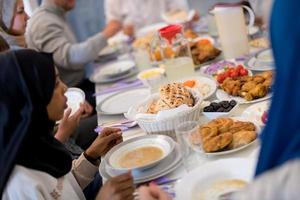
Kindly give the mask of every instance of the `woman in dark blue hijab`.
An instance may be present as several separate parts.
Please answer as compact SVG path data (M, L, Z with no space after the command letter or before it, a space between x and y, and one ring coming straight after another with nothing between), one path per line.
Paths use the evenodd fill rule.
M57 178L66 174L71 170L72 160L68 152L61 143L56 140L52 134L54 123L49 120L46 108L50 101L54 90L56 77L53 61L51 55L42 54L29 50L20 50L20 51L4 53L0 55L0 64L1 68L0 79L0 167L1 171L0 176L0 196L1 196L12 169L17 164L28 168L46 172Z
M262 136L262 146L257 167L256 175L258 176L266 171L279 166L291 160L300 159L300 86L299 88L300 80L300 19L299 15L300 1L284 0L276 0L274 4L270 27L271 39L276 67L276 74L274 88L274 95L269 113L269 117L268 122Z
M255 180L245 190L231 196L230 200L294 200L299 199L300 171L300 88L299 86L300 80L300 18L299 13L300 1L288 0L275 0L273 6L273 11L271 17L270 32L272 45L276 68L275 82L273 88L274 92L271 105L267 124L262 134L262 140L261 149L258 161Z

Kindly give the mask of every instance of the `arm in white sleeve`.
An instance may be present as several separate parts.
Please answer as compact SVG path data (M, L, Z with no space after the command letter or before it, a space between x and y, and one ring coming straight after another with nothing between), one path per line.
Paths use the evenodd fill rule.
M180 10L188 10L189 8L187 0L164 0L166 1L166 5L167 11Z
M119 0L105 0L104 3L104 8L105 12L106 22L108 22L112 20L122 21L122 11L121 4L117 1Z
M294 160L290 161L283 165L265 173L260 176L244 190L235 194L230 200L290 200L299 199L300 172L300 160Z

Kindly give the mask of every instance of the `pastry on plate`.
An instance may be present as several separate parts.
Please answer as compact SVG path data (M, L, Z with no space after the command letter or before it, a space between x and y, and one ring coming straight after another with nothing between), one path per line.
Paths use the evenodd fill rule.
M199 131L192 134L189 139L192 145L200 145L205 152L209 153L228 150L234 149L248 144L255 140L257 136L256 132L256 128L254 124L250 122L245 122L236 120L236 121L230 118L218 118L200 126Z

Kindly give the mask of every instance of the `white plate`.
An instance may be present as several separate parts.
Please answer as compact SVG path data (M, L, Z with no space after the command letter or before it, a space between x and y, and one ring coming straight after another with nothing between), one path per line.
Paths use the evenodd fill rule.
M122 61L118 61L107 64L97 71L98 76L107 77L111 78L124 75L124 74L129 73L131 69L135 66L135 63L133 61L129 60L120 60Z
M271 50L269 49L265 49L261 51L260 51L254 55L245 60L244 65L249 69L255 71L263 71L274 70L274 62Z
M229 154L239 151L248 147L258 141L260 133L261 133L261 129L259 125L249 119L242 117L230 117L234 120L237 121L251 122L255 125L256 129L256 133L257 135L256 139L249 143L249 144L242 146L241 147L230 150L226 150L218 152L214 152L210 153L204 152L200 146L201 145L196 145L190 144L192 149L197 152L203 154L211 156L217 156Z
M264 112L267 111L268 111L270 105L270 101L266 101L262 102L252 105L243 111L245 112L242 113L242 117L247 118L261 126L265 126L264 125L261 120L261 118Z
M68 108L70 108L72 109L71 114L72 115L80 108L80 104L85 102L85 94L81 89L77 88L68 88L64 95L67 97L67 102Z
M138 73L138 69L136 67L132 68L129 72L130 73L125 73L124 75L113 77L106 77L101 75L97 70L91 75L89 79L90 79L91 82L98 83L110 83L114 82L131 77L137 74Z
M200 76L195 76L191 77L185 78L179 82L183 82L187 80L196 80L201 84L205 84L209 87L209 91L204 93L204 92L199 91L202 89L195 88L191 88L202 95L204 100L207 99L212 96L215 92L217 88L216 82L212 79L206 77Z
M267 100L271 98L272 97L272 93L269 93L264 97L250 101L248 101L245 99L241 97L238 97L232 96L227 93L223 90L222 89L218 89L216 93L216 97L220 100L232 100L232 99L236 101L240 104L248 104L255 103Z
M216 78L212 75L214 74L211 75L207 73L205 73L206 69L211 66L211 64L215 64L213 63L209 64L200 68L200 70L199 70L202 75L210 77L216 81L217 82ZM254 75L253 74L250 69L245 66L243 67L248 70L248 75L250 76ZM231 59L227 61L233 63L234 63L235 66L240 65L237 62ZM224 67L220 69L219 69L217 74L220 74L220 70L221 72L224 68ZM219 62L214 62L217 63L222 62L224 61L217 61Z
M190 200L198 200L203 198L198 197L213 184L219 181L234 179L238 179L243 180L249 183L253 178L255 170L256 163L254 159L249 159L233 158L231 159L224 159L210 162L199 167L195 169L191 172L182 178L182 180L176 184L175 188L176 198L177 200L181 200L185 199ZM211 198L210 200L215 200Z
M100 51L98 55L102 57L103 56L108 56L112 54L115 54L117 51L117 49L111 46L107 46L105 47Z
M119 92L119 93L112 95L108 97L98 104L96 108L97 110L100 114L113 115L122 114L127 112L131 106L135 105L142 101L150 96L150 92L148 88L136 88L138 89L133 89Z
M138 36L136 37L141 37L151 33L155 33L159 31L158 30L168 25L165 23L155 23L157 24L152 24L144 27L138 30L136 34Z
M177 12L186 12L186 18L182 19L172 19L172 16L169 15L172 15L172 13L164 13L162 14L162 18L166 23L171 24L179 24L191 21L195 14L195 10L191 10L187 12L188 11L180 10ZM173 14L174 16L175 14L175 13Z
M178 145L176 145L174 150L173 152L168 159L152 168L145 170L140 173L134 174L134 183L137 184L142 183L153 180L160 177L172 172L173 171L181 165L181 160L182 162L180 151ZM100 175L106 180L111 178L117 175L112 174L109 174L105 162L101 162L99 168Z
M115 170L144 170L154 166L161 162L163 162L173 151L175 147L175 143L170 137L163 135L145 135L147 136L142 136L131 139L124 142L118 145L113 148L106 154L105 159L106 163ZM132 168L128 169L129 168L122 168L120 165L120 159L126 154L134 150L143 147L155 147L161 149L163 153L163 156L158 160L150 163L144 166Z

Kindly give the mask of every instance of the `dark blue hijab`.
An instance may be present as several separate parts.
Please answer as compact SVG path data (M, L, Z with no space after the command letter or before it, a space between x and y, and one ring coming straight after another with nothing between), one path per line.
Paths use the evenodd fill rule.
M57 178L66 174L70 171L72 161L68 152L61 143L56 140L52 134L54 123L48 119L47 107L52 97L54 91L56 78L54 64L51 56L49 55L38 53L32 50L21 50L13 52L8 52L0 54L0 172L0 197L1 197L6 184L13 169L16 164L29 168L45 172Z
M271 42L272 44L276 67L276 75L274 89L274 94L269 114L269 118L266 126L262 134L262 145L256 172L256 176L268 170L283 164L291 159L300 159L300 18L299 13L300 1L292 0L276 0L273 6L273 12L271 18L270 33L271 31Z

